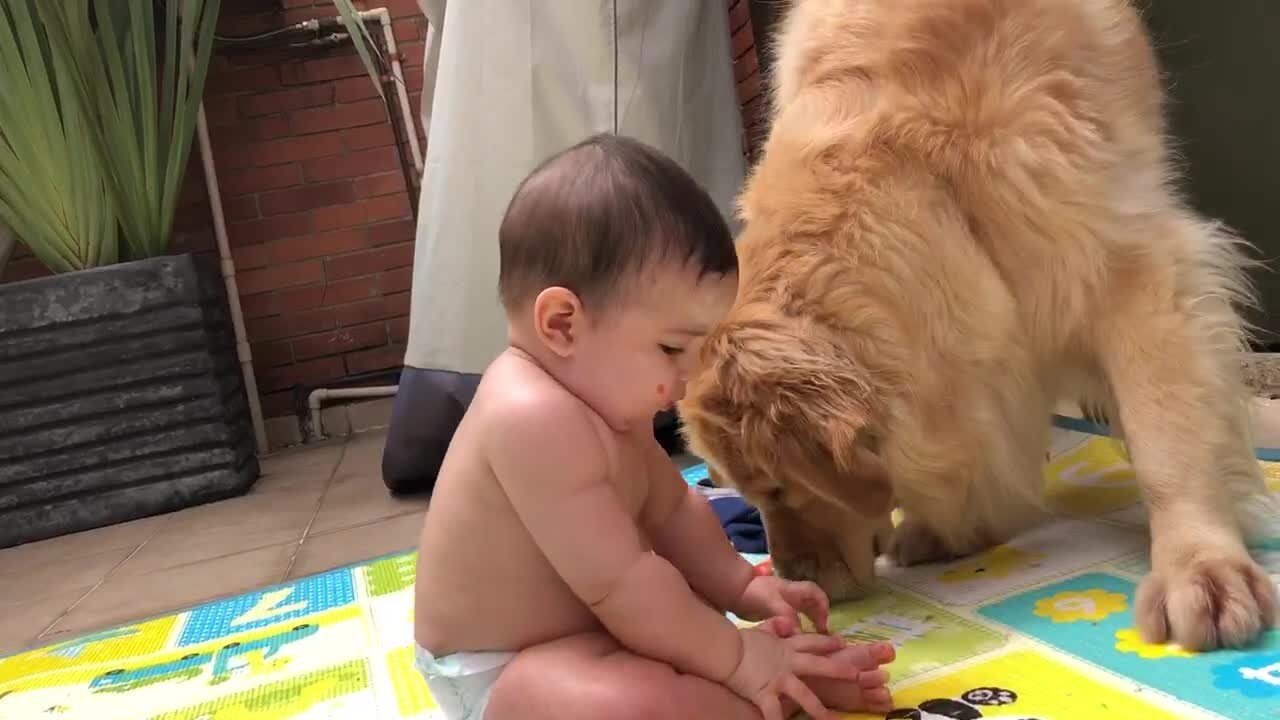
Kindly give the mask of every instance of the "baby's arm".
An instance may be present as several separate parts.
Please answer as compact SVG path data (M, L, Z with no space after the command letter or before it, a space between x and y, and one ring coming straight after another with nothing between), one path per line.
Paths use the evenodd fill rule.
M726 536L719 521L706 500L688 487L671 461L655 442L649 457L650 492L644 515L644 523L657 553L667 558L680 571L695 590L721 611L734 611L755 574L752 566L736 552Z
M494 472L520 518L557 573L618 641L638 654L666 662L681 671L724 683L733 673L744 652L739 632L728 620L698 599L679 571L660 555L648 551L637 526L608 479L608 462L602 442L585 411L573 397L530 396L514 399L510 411L496 419L487 450Z

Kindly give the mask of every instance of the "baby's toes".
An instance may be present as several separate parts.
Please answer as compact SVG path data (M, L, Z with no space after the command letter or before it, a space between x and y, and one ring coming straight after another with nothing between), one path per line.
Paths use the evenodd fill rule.
M885 687L889 681L889 673L883 669L876 669L874 670L865 670L859 673L859 686L865 690Z
M843 662L849 663L862 671L873 670L894 661L896 654L894 647L886 643L873 643L869 644L852 644L839 651L835 656Z

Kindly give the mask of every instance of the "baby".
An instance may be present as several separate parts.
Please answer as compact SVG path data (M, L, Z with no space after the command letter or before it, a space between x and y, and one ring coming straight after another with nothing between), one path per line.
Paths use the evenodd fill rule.
M779 720L801 708L816 718L828 717L827 706L847 711L892 710L884 665L894 657L891 645L851 645L827 634L828 599L816 585L758 575L731 547L707 503L688 487L653 437L653 416L679 399L702 340L735 299L737 262L731 234L710 197L674 162L635 140L601 134L542 163L517 189L500 227L500 295L509 319L509 348L490 365L445 457L421 537L416 608L417 665L449 720L619 719ZM740 630L723 613L765 622ZM823 634L800 632L801 611Z

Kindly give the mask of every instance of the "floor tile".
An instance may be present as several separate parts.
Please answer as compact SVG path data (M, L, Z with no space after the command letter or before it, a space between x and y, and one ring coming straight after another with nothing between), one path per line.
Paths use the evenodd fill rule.
M128 522L94 529L0 550L0 575L31 569L53 561L98 554L113 550L138 548L163 522L165 516L154 516Z
M92 589L92 585L62 591L43 597L0 607L0 656L19 652L37 644L37 637L74 604Z
M308 536L302 544L289 574L290 578L305 576L385 554L410 549L417 546L425 512L419 511L392 518L326 533Z
M125 575L138 575L169 567L179 566L272 545L300 540L315 513L318 496L279 492L239 497L185 510L171 514L155 534L118 572Z
M153 571L137 576L113 574L79 603L41 639L44 643L62 636L103 629L119 624L148 618L156 615L181 609L210 600L243 592L279 582L290 562L297 547L295 543L284 543L205 561Z
M322 490L344 455L347 440L341 439L293 449L264 458L261 462L261 476L249 493L256 494L280 491L296 492L300 490Z
M378 472L366 469L356 469L344 470L340 468L322 501L311 530L312 533L322 533L425 510L430 497L425 494L410 496L394 496L385 487Z
M98 553L50 559L14 572L0 574L0 614L4 613L8 606L26 603L55 596L78 588L93 587L99 583L136 549L128 546Z

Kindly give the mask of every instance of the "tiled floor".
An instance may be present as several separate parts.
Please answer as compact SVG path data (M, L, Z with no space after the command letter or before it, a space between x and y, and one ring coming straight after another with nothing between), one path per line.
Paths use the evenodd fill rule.
M379 432L278 454L263 460L263 474L249 495L156 517L7 549L0 550L0 655L70 636L150 616L415 546L427 498L394 498L386 491L379 474L384 435Z

